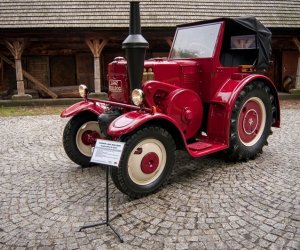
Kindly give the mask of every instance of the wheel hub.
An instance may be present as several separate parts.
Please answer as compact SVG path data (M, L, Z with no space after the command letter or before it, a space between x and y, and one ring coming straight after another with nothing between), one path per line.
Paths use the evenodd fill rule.
M238 128L239 136L243 144L247 146L250 146L256 143L259 139L262 133L264 127L265 119L265 109L264 105L260 99L256 98L253 97L246 102L240 112L238 121L239 125Z
M252 109L248 111L247 112L244 117L243 122L243 128L244 132L248 135L255 133L258 126L258 113L253 109Z
M151 153L147 153L143 158L141 162L141 169L143 173L147 174L151 174L156 171L159 165L159 158L157 154L153 152L149 152Z
M86 131L82 134L81 139L83 144L89 146L94 146L96 142L97 139L100 139L100 137L99 133L95 131L88 130Z
M166 165L167 154L164 146L159 140L150 138L149 139L145 139L139 142L136 146L130 153L128 160L128 173L130 178L135 184L140 185L147 185L154 182L156 180L161 177Z

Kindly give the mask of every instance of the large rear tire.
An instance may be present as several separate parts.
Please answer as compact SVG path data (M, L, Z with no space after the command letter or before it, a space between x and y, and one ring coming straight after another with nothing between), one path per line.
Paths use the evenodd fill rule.
M111 172L111 176L114 183L119 190L132 198L139 198L154 193L159 190L162 186L166 184L171 174L175 160L175 144L173 139L169 132L162 128L154 126L149 127L145 127L123 140L126 142L120 163L119 168L112 168Z
M272 101L274 98L270 92L270 88L260 81L255 81L244 88L237 99L231 115L230 148L229 146L228 155L230 160L235 161L254 159L262 150L263 146L267 144L267 139L271 132L272 114Z
M71 118L66 125L63 134L63 146L66 153L71 160L77 164L84 167L90 166L96 164L90 163L90 161L92 154L92 147L94 147L96 140L102 137L96 115L89 113L82 113Z

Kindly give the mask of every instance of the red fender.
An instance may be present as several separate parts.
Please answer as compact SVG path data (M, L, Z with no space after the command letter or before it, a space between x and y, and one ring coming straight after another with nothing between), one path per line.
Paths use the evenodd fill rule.
M124 114L118 117L109 125L108 129L107 134L113 137L114 138L118 138L125 134L129 133L133 131L142 125L150 121L157 121L158 124L163 122L162 121L167 121L170 125L171 125L175 126L179 133L181 134L183 141L185 141L184 136L179 127L176 121L170 117L164 114L160 113L153 113L155 114L141 112L137 111L132 111Z
M104 112L106 109L106 108L105 104L98 102L86 101L82 101L77 103L76 103L65 109L60 115L62 118L69 117L76 115L84 111L88 111L97 115L97 116Z
M162 82L156 81L149 81L144 83L142 88L145 94L145 102L151 107L156 106L158 113L162 113L173 119L177 121L177 125L181 131L184 131L184 135L186 139L190 139L198 132L202 122L203 111L203 107L202 102L198 94L194 91L190 89L181 88L173 85Z
M276 89L272 81L268 77L261 75L255 74L251 75L239 74L234 74L232 78L227 81L220 89L211 101L212 105L211 104L208 116L208 135L213 138L217 141L229 145L230 120L233 107L237 98L238 98L239 94L246 85L255 80L261 80L270 87L274 96L277 110L277 117L275 117L275 122L272 126L276 127L280 127L280 110L278 94Z

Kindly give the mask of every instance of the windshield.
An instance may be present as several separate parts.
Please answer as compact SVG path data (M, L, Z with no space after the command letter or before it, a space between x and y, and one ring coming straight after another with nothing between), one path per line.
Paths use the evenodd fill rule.
M221 24L222 23L215 23L213 24L208 24L199 26L178 28L171 52L170 57L171 59L194 58L208 58L213 56L214 51Z

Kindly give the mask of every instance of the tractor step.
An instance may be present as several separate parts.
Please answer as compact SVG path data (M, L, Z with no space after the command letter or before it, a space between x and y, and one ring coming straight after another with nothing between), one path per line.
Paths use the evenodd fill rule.
M208 141L204 142L200 142L192 143L187 145L187 149L191 156L195 157L199 157L203 156L219 151L220 151L225 149L229 147L225 144Z
M203 149L208 148L212 146L212 144L203 142L198 142L190 144L189 143L188 148L191 150L198 151Z

